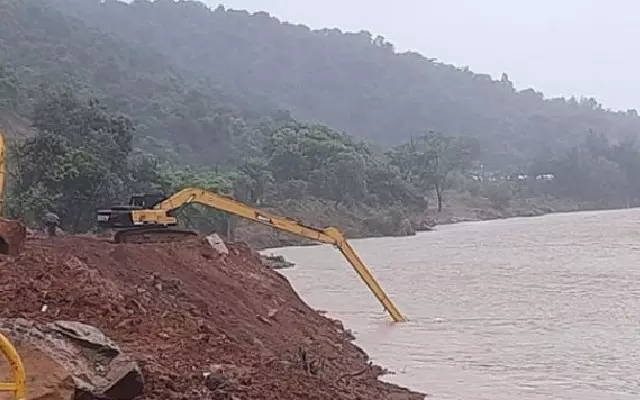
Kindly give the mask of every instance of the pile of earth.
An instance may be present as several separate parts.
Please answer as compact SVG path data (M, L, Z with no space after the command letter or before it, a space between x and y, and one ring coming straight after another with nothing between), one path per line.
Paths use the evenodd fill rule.
M229 254L220 254L200 240L180 244L162 245L115 245L100 239L68 236L52 238L29 238L17 257L0 255L0 318L20 318L41 323L63 320L78 321L97 327L112 339L140 365L145 379L143 399L423 399L424 396L378 380L384 371L370 362L366 354L352 343L352 338L339 322L326 318L310 308L302 301L282 275L265 267L257 254L243 244L228 244Z

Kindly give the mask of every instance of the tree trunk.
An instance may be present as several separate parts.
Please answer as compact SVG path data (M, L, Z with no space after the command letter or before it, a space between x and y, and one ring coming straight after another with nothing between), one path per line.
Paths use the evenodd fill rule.
M232 242L235 240L235 217L230 215L226 217L226 226L227 230L226 235L227 239Z
M442 212L443 208L443 203L442 188L438 183L437 185L436 183L435 188L437 199L437 210L438 212Z
M78 211L75 215L74 221L70 224L70 231L73 233L78 233L82 220L83 209L82 205L76 205Z

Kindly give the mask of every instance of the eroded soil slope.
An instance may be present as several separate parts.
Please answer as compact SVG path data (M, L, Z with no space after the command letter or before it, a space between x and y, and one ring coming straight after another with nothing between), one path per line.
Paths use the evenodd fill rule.
M224 256L198 241L180 245L114 245L98 238L60 237L49 239L30 239L19 257L0 256L0 317L20 317L43 321L63 319L77 320L97 326L139 360L146 375L146 399L420 399L424 397L376 380L382 370L370 364L366 355L352 343L340 323L325 318L302 302L284 277L262 266L258 257L242 244L229 245L231 254Z

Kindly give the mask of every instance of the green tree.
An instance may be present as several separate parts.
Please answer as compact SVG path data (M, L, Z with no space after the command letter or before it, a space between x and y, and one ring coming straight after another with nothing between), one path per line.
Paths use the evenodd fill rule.
M260 157L249 157L244 163L239 166L239 172L245 176L244 181L247 194L243 197L251 203L258 204L262 204L264 201L268 191L271 189L274 183L274 179L269 167L268 162L264 159ZM236 185L240 185L239 178L238 178Z
M440 213L443 209L443 193L447 183L447 179L452 171L464 171L471 167L473 161L477 160L478 148L477 142L464 137L450 137L437 133L431 132L423 137L430 151L430 161L426 178L433 186L437 200L437 209Z
M0 64L0 110L16 110L20 102L19 91L19 85L14 73L4 66Z
M490 184L485 187L485 193L491 204L495 209L502 210L507 208L513 196L510 188L508 184L504 183L500 184Z
M223 172L213 169L196 169L189 167L168 166L162 173L162 180L168 185L163 188L164 195L170 195L180 190L192 187L212 191L225 196L233 197L235 191L233 179L236 173L230 172ZM175 215L184 227L208 233L216 232L233 237L234 218L223 212L198 204L191 204L186 207L179 209Z
M372 158L372 154L367 146L348 137L323 126L298 124L290 124L275 131L268 136L265 145L265 154L268 160L268 165L276 182L307 181L312 195L339 203L351 204L362 200L366 190L366 165L368 160Z
M640 197L640 187L637 182L637 177L640 173L640 152L634 139L625 140L617 144L613 144L601 134L590 133L585 140L567 151L544 157L539 158L531 169L537 173L554 173L555 179L547 185L543 186L544 191L558 197L567 198L583 202L595 202L607 207L616 206L626 206L638 204Z
M452 137L431 131L426 134L413 138L407 143L393 149L388 153L391 163L398 168L403 178L415 184L423 190L433 189L436 195L438 212L442 212L444 197L443 192L447 188L448 178L453 171L464 171L470 168L479 155L479 147L477 141L462 137Z
M110 113L95 100L83 102L68 91L58 93L48 93L47 98L39 102L35 112L34 124L38 134L12 146L10 157L13 182L11 196L24 202L25 207L14 201L10 212L14 215L25 218L32 224L47 209L51 209L61 217L64 228L73 232L84 231L92 227L95 210L99 205L119 199L127 186L130 175L128 159L132 149L133 127L129 119L121 115Z
M516 90L506 73L497 79L471 71L466 67L447 65L425 55L395 51L392 44L365 31L355 33L332 29L313 30L304 26L282 22L265 13L252 14L222 7L213 10L193 2L154 2L134 1L126 5L116 2L91 2L79 0L51 0L46 3L62 10L63 14L79 18L90 27L96 27L123 41L116 53L106 40L84 29L72 42L85 44L81 39L87 36L100 45L94 52L111 52L118 55L115 64L123 73L128 71L122 66L136 66L135 76L148 76L152 66L166 69L166 63L188 72L184 74L220 83L223 92L238 94L242 102L235 98L227 103L249 115L247 103L260 104L267 108L276 104L309 121L314 121L385 146L398 146L426 126L449 135L460 133L480 139L486 149L482 160L489 170L502 170L527 165L536 154L547 145L564 152L585 138L589 129L605 133L612 140L634 135L640 130L640 120L635 113L606 110L594 99L546 99L543 94L532 89ZM145 53L129 54L124 45L144 42L143 49L162 54L162 63L127 62L127 58L138 61ZM182 141L187 135L205 139L208 130L185 124L173 132ZM67 21L43 21L27 14L24 19L13 18L26 26L71 23ZM18 51L7 57L23 65L34 66ZM70 59L86 49L77 45L66 50ZM49 38L51 48L67 41L59 37ZM39 63L44 62L47 47L42 46L37 54ZM20 47L29 49L34 40L23 40ZM6 37L16 30L8 20ZM191 95L189 104L198 105L199 97ZM193 148L194 151L213 152L212 148ZM162 130L163 124L157 124L153 135ZM42 13L51 20L56 13ZM202 105L212 100L203 95ZM30 32L36 30L23 28L19 32ZM154 78L150 84L163 80ZM33 4L36 0L22 1Z

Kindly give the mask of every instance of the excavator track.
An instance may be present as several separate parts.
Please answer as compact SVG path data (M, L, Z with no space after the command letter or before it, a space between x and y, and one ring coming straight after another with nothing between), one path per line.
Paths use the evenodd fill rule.
M115 243L140 244L171 243L181 242L197 236L197 232L190 230L185 230L179 229L158 227L140 228L136 227L136 228L125 229L117 232L114 237Z

